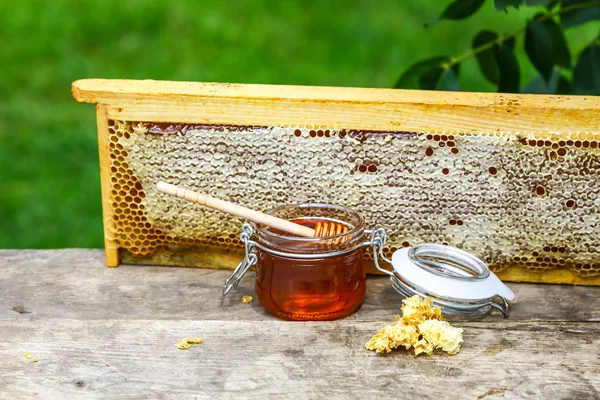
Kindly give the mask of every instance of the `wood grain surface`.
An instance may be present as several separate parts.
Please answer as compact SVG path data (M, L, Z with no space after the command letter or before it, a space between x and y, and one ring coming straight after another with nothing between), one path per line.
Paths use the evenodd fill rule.
M474 134L496 135L512 138L524 133L542 138L566 136L579 131L590 140L599 136L600 123L597 117L600 99L593 96L545 96L535 95L354 88L188 82L86 79L72 82L72 94L74 99L80 102L106 105L108 118L118 120L213 124L284 126L309 126L348 129L454 133L468 131Z
M98 136L98 143L100 168L102 203L103 217L105 256L106 267L117 267L119 263L118 251L119 245L114 239L110 229L113 211L110 200L111 184L110 180L111 174L110 168L111 166L109 150L109 142L108 121L106 111L106 106L100 104L96 106L96 116Z
M600 394L600 288L530 284L509 284L517 296L508 320L496 313L480 320L454 320L455 325L465 328L464 346L458 355L415 356L402 350L383 356L363 349L366 341L399 312L401 297L391 289L385 277L370 277L367 296L361 309L348 318L334 322L304 323L280 321L264 313L256 300L246 306L239 301L242 295L253 295L253 273L249 273L237 289L224 299L220 291L229 271L125 265L117 269L105 268L102 250L0 251L0 398L316 398L417 398L432 399L451 398L484 399L511 398L598 398ZM205 342L182 352L174 346L184 337L202 337ZM39 360L35 363L23 356L26 351Z

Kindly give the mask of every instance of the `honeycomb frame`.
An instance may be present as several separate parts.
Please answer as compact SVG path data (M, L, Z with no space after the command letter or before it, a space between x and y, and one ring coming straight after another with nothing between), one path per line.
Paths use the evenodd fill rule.
M126 263L232 268L240 261L243 247L237 238L242 220L158 193L153 185L160 180L207 192L213 196L263 210L288 202L325 201L354 208L364 216L369 227L385 227L390 237L384 253L389 256L398 248L424 242L446 243L480 255L503 280L600 285L600 239L598 218L600 205L600 99L593 97L512 95L481 93L455 93L369 89L213 84L145 81L85 80L72 84L75 100L98 104L97 110L106 258L108 267Z

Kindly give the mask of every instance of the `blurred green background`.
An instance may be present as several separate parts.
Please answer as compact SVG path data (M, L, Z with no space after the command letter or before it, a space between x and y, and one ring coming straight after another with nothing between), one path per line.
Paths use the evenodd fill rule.
M103 247L97 144L94 106L76 103L70 96L70 82L85 77L373 87L391 87L403 70L414 62L436 55L459 55L469 50L472 37L483 27L505 32L516 30L536 9L512 10L506 15L495 11L490 1L468 22L455 23L444 21L426 30L422 25L440 14L448 0L395 1L273 0L198 1L132 0L79 1L73 0L29 1L19 3L0 0L0 248ZM478 73L475 61L471 59L462 66L461 83L463 90L490 91L494 89ZM574 55L593 39L594 31L583 27L567 31ZM530 80L535 74L531 66L521 58L523 82Z

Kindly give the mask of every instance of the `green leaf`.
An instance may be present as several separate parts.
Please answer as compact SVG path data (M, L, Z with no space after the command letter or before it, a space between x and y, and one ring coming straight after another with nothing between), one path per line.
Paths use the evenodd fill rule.
M511 92L518 93L520 84L520 68L516 57L514 53L515 39L511 38L505 40L497 44L498 35L496 33L484 30L477 34L472 43L472 47L476 48L487 43L494 43L491 48L479 52L476 56L482 74L491 82L498 84L498 92Z
M504 10L511 6L518 9L519 6L523 4L523 0L494 0L494 5L496 10Z
M570 10L568 11L564 11L561 15L561 23L565 30L566 29L583 24L593 20L600 20L600 0L595 1L585 0L566 0L562 3L561 10ZM584 6L584 3L591 3L590 5ZM581 9L576 7L581 4Z
M482 73L487 80L495 84L498 84L499 78L499 71L494 52L493 46L492 46L476 54L476 59ZM472 42L472 50L488 43L494 42L498 39L498 35L491 31L483 30L476 35Z
M526 51L531 61L542 74L544 77L548 78L554 65L558 65L565 68L571 68L571 58L567 43L562 28L551 18L543 20L544 14L538 13L527 25L525 45Z
M521 93L532 94L554 94L558 83L558 79L554 73L548 83L542 76L538 76L531 81L522 89Z
M552 35L545 25L538 21L534 20L528 22L526 29L525 44L525 50L530 60L535 67L546 80L547 81L550 79L555 62L553 43Z
M439 19L458 20L464 19L474 14L483 4L486 0L455 0L447 6L442 14Z
M579 58L573 74L573 94L600 95L600 43L597 38L596 41L584 49Z
M548 82L541 76L536 77L523 88L522 93L537 94L569 94L571 91L571 84L557 69L553 70L551 78Z
M525 0L524 3L527 6L546 6L552 0Z
M554 60L557 65L566 68L571 68L571 57L565 37L562 29L554 20L550 19L545 19L542 23L551 36L554 55Z
M419 83L419 88L425 90L436 90L438 85L443 73L444 73L445 69L440 67L436 67L427 71L420 76L418 81Z
M558 85L555 93L557 94L566 95L572 94L573 91L572 84L567 78L562 75L560 75Z
M445 90L458 91L460 88L458 76L459 72L459 64L456 64L448 68L437 67L425 72L419 79L419 88L425 90Z
M455 64L451 67L447 68L438 86L438 90L453 91L459 91L460 89L459 75L460 69L460 64Z
M440 68L446 63L450 62L450 57L446 56L441 56L428 59L418 62L409 67L400 77L394 85L395 88L415 89L420 87L419 81L422 75L431 70L436 68Z
M546 9L548 10L552 10L555 6L559 4L561 0L552 0L546 5Z
M498 91L501 92L507 92L518 93L520 84L520 70L517 58L514 53L515 39L511 38L502 43L494 45L494 51L498 65L500 76L499 74Z

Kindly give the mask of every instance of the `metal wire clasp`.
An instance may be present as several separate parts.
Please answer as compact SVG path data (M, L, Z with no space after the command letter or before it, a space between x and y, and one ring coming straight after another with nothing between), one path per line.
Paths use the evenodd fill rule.
M253 226L245 222L242 226L242 231L240 235L240 239L245 245L245 254L244 258L225 282L223 290L223 295L226 296L231 289L237 287L242 278L249 269L257 264L258 259L255 244L251 239L254 234Z
M383 253L384 247L387 241L387 235L386 230L382 228L379 228L371 231L371 235L370 244L372 250L374 263L376 268L380 271L389 276L395 276L392 272L385 269L380 266L379 262L379 258L385 261L391 265L392 261L386 257L385 257Z

